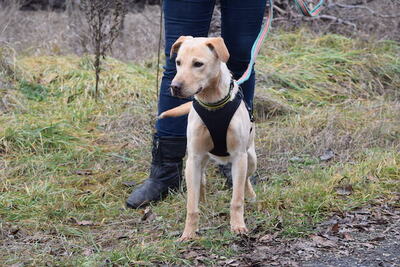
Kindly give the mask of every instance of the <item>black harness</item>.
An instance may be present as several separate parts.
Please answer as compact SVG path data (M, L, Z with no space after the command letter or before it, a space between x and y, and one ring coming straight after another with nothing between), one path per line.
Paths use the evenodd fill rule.
M201 102L195 99L193 101L193 106L203 122L209 130L214 146L210 153L217 156L229 156L229 153L227 151L227 131L231 120L234 114L243 100L243 95L240 89L237 92L234 99L230 101L232 90L234 86L234 82L232 79L230 86L229 92L227 96L223 99L215 103L210 104ZM250 120L253 121L253 118L250 109L246 106L249 112Z

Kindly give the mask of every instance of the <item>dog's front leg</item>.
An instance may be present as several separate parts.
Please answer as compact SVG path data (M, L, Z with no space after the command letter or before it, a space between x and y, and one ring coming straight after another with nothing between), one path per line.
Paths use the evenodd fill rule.
M200 191L202 175L203 167L205 160L197 156L194 156L189 154L186 162L185 175L186 182L187 188L187 210L185 226L184 231L179 241L183 241L195 238L196 236L196 231L198 230L199 214L199 207Z
M232 166L233 190L232 194L231 207L231 217L230 222L232 231L237 234L248 232L244 220L244 198L247 170L247 164L248 162L247 153L242 153L233 159Z

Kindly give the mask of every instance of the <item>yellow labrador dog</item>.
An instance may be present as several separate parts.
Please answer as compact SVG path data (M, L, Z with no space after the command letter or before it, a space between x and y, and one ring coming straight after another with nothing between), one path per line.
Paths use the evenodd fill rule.
M256 196L249 179L256 169L256 157L254 143L255 130L247 109L243 100L240 100L238 106L231 119L227 128L226 139L226 145L227 155L219 156L210 153L215 146L209 130L190 102L172 110L164 112L160 117L176 116L188 113L187 142L188 157L186 163L185 176L187 187L187 213L184 231L179 240L183 241L195 238L199 219L199 200L205 200L205 188L206 182L204 173L206 164L210 158L222 164L232 162L233 191L230 208L230 220L231 230L235 233L240 234L248 231L244 219L244 195L255 201ZM172 46L171 55L177 54L176 63L177 73L171 84L171 93L176 96L185 98L194 96L196 102L203 103L206 108L214 103L220 103L224 98L226 103L235 100L239 90L238 85L234 83L226 64L229 58L229 53L222 38L194 38L190 36L181 36Z

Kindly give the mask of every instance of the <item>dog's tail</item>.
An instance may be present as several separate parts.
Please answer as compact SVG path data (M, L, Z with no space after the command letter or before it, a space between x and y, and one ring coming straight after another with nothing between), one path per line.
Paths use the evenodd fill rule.
M188 114L189 113L192 106L192 101L190 101L179 106L161 113L158 117L160 119L166 118L169 117L176 117Z

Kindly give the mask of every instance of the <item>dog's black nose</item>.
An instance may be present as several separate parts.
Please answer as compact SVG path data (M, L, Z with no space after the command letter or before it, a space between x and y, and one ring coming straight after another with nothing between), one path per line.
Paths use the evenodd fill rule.
M176 82L172 82L170 86L172 95L177 96L179 96L181 92L182 87L182 83Z

